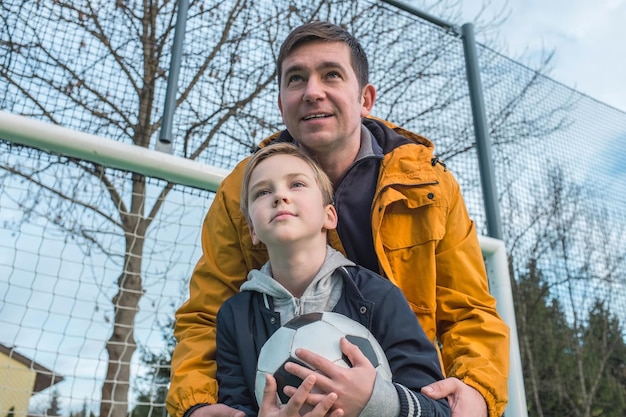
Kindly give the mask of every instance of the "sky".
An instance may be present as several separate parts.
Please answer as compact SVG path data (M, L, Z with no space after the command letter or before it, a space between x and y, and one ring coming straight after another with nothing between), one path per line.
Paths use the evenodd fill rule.
M531 65L543 55L543 51L555 51L549 77L609 105L626 112L626 17L626 0L491 0L486 13L499 13L504 6L508 18L497 28L501 44L498 50L506 55ZM462 16L458 24L472 22L484 0L459 0L463 6ZM78 382L85 385L85 395L75 395L78 407L87 395L99 396L98 387L86 386L89 375ZM58 363L54 361L45 364L54 368L66 365L61 356ZM87 343L84 349L90 349L97 353L102 350ZM90 364L80 363L81 372L91 368ZM477 40L482 42L481 33L476 32ZM0 342L12 342L11 337ZM2 314L8 314L8 309L4 309Z
M512 58L524 57L521 62L531 65L546 50L554 51L551 71L549 77L606 104L626 112L626 0L491 0L491 5L486 9L487 13L497 13L504 7L508 12L508 17L498 28L498 34L502 41L504 49L499 51ZM472 22L483 1L479 0L462 0L464 23ZM476 38L480 42L480 34L476 32Z

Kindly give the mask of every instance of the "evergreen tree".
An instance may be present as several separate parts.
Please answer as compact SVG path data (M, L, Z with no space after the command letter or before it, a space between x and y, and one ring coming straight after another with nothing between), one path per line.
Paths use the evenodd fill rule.
M61 415L59 400L59 393L57 389L56 389L52 391L52 392L49 405L45 413L46 416L51 417L56 417Z
M563 416L567 395L562 386L555 382L564 379L569 372L570 367L568 363L568 346L572 344L573 336L567 324L558 301L549 299L549 285L545 282L541 270L537 268L535 260L530 260L526 274L520 276L517 283L516 299L518 330L520 334L520 349L526 389L529 416Z
M626 350L622 327L619 321L600 300L597 300L589 314L588 323L581 336L581 345L584 349L581 358L583 369L599 370L596 374L584 374L584 383L588 391L594 392L589 405L591 416L621 417L626 415L626 380L625 376Z
M621 417L626 415L626 348L622 325L602 301L596 300L587 315L587 320L572 324L567 322L562 305L550 295L550 288L536 262L530 261L526 272L518 278L516 285L516 310L529 417L573 416L588 417Z
M75 412L70 412L70 413L69 417L95 417L95 415L92 411L88 410L88 406L87 399L85 399L82 406L81 410L74 413Z

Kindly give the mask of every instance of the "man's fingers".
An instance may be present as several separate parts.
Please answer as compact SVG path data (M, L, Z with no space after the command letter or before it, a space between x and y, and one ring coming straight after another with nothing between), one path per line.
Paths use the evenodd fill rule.
M422 388L421 392L432 399L437 400L448 397L448 396L457 394L461 387L462 382L456 378L446 378L446 379L434 382Z
M243 411L232 408L224 404L215 404L197 408L191 415L194 417L245 417L245 413Z

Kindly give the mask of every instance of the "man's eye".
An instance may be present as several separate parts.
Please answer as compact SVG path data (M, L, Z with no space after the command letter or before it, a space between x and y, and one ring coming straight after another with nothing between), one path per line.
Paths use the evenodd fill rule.
M339 73L336 71L332 71L327 74L327 78L339 78L341 77Z
M295 75L295 74L288 77L288 83L290 84L295 82L299 82L303 81L303 77L299 75Z

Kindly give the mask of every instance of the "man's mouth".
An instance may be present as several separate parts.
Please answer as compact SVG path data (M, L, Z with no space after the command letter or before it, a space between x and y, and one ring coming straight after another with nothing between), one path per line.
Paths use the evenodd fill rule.
M333 115L331 114L315 114L313 115L309 115L302 118L306 121L311 120L325 118L330 117Z

